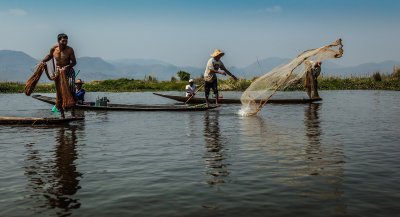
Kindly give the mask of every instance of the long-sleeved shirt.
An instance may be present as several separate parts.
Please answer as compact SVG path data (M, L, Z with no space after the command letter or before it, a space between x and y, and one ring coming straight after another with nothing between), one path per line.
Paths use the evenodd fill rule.
M77 97L78 101L78 103L83 103L84 101L85 90L84 89L80 89L80 90L76 92Z

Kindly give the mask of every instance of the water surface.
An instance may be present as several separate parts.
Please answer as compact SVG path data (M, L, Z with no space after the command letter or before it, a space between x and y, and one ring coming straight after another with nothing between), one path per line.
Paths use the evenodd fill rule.
M400 189L400 92L388 91L320 91L324 100L320 103L300 105L266 105L257 117L241 117L236 114L241 105L224 105L218 109L201 112L78 112L86 120L63 126L0 126L0 216L390 216L399 215ZM0 116L58 117L51 110L52 106L20 94L0 94ZM176 102L146 93L88 93L87 100L93 100L98 96L108 96L113 103L170 104ZM279 93L278 97L294 98L305 97L304 91ZM238 97L241 93L225 92L224 97Z

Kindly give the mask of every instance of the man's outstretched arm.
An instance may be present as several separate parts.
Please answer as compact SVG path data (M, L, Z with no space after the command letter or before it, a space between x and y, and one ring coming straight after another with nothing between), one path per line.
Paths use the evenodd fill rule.
M226 73L227 74L233 78L234 80L238 80L238 78L234 75L227 69L226 70L225 66L221 66L221 69L225 71Z

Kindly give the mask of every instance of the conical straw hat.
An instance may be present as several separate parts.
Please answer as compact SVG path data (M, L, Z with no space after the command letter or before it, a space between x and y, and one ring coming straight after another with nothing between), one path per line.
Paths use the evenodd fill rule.
M77 84L84 84L84 82L80 79L76 79L78 80L74 83Z
M224 52L223 52L218 49L216 49L213 54L210 55L213 57L215 57L219 55L224 55Z

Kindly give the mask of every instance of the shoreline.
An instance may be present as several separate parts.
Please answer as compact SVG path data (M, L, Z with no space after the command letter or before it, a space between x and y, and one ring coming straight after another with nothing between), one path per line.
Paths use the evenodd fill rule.
M113 80L92 81L82 85L86 92L139 92L162 91L184 91L187 81L158 81L138 80L122 78L121 79ZM377 81L374 77L358 78L342 78L331 77L327 78L318 78L318 90L391 90L400 91L400 79L393 77L384 77ZM237 81L230 79L224 80L219 78L218 83L218 87L220 91L244 91L248 87L254 79L240 79ZM23 93L25 85L24 83L2 81L4 82L0 82L0 93ZM51 83L39 84L36 87L34 92L49 93L55 93L55 85ZM279 91L295 91L304 90L303 82L299 82ZM195 84L200 84L201 80L199 79L195 79Z

